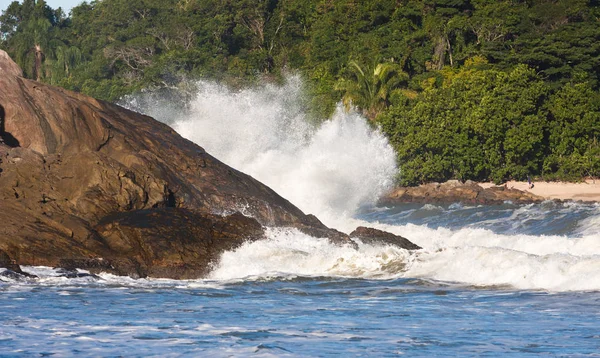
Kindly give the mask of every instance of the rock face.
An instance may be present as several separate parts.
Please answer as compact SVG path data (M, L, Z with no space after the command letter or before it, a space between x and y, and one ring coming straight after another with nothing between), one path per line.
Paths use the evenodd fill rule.
M23 73L22 69L13 61L5 51L0 50L0 72L13 76L18 77L22 77Z
M158 208L120 213L103 218L96 226L97 240L104 245L96 250L111 259L62 259L59 266L69 269L85 267L96 268L100 271L110 272L120 275L129 275L135 277L167 277L181 279L197 278L205 275L210 271L211 265L217 262L221 252L236 248L248 240L256 240L263 237L263 227L255 220L238 213L227 216L209 215L182 208Z
M7 253L1 250L0 251L0 266L1 268L5 268L18 273L21 274L23 273L20 267L14 260L9 257Z
M396 246L403 249L410 250L417 250L422 248L411 242L407 239L403 237L392 234L387 232L372 228L364 227L359 227L349 235L351 237L360 239L363 243L372 244L384 244Z
M432 183L421 185L417 187L403 187L397 188L379 201L383 204L409 203L413 202L420 203L451 203L458 202L478 204L500 204L506 201L511 201L515 203L531 203L544 201L545 199L530 193L515 189L509 189L502 186L498 186L485 189L473 182L469 181L464 183L454 180L442 184L436 183Z
M195 144L181 137L169 127L151 118L99 100L25 79L20 69L0 50L0 107L4 113L4 131L0 133L0 232L0 249L18 264L75 267L138 276L185 278L200 277L206 274L221 252L237 247L246 240L263 238L263 226L286 226L339 243L353 243L346 234L327 228L313 215L306 215L272 190L251 177L225 165Z

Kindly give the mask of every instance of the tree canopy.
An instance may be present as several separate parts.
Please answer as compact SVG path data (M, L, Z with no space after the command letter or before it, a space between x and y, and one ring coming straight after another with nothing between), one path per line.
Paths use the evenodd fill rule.
M222 81L236 88L261 80L278 81L290 70L302 73L308 82L315 116L325 118L341 99L348 107L356 107L388 135L398 154L401 183L409 184L453 178L502 181L510 178L521 179L529 175L575 180L600 174L599 120L600 54L600 0L163 0L93 0L74 7L68 16L60 9L51 9L44 0L13 1L0 15L0 45L23 67L26 76L111 101L144 88L173 86L188 78L207 78Z

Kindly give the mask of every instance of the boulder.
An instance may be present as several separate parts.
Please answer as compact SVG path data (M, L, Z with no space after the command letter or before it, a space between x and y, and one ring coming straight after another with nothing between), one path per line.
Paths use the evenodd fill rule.
M453 203L458 202L474 204L501 204L507 201L515 203L530 203L541 202L545 200L544 198L531 193L515 189L510 189L500 186L484 188L472 181L466 181L464 184L456 180L452 180L444 183L429 183L414 187L397 187L380 200L380 203L384 205L390 205L402 203Z
M217 262L222 252L235 249L245 242L264 238L263 227L256 220L237 213L226 216L213 215L182 208L158 208L119 213L105 218L95 227L95 231L106 246L101 258L75 257L61 260L56 265L69 270L79 268L87 270L93 273L106 272L134 277L166 277L178 279L189 279L205 276Z
M396 235L380 230L372 228L366 227L359 227L351 233L350 232L350 237L360 239L363 243L370 244L383 244L396 246L403 249L410 250L418 250L422 248L403 237Z
M7 76L22 77L23 73L22 69L15 63L5 51L0 50L0 76Z
M19 278L19 276L32 277L36 277L36 276L22 271L21 267L16 263L16 260L11 259L6 252L0 249L0 268L4 268L8 270L3 272L3 275L13 278Z
M12 271L19 273L22 273L20 266L18 264L17 265L15 260L11 259L7 253L2 250L0 250L0 268L5 268Z
M183 138L165 124L113 104L23 78L19 68L4 53L0 53L0 106L4 113L4 131L0 148L0 248L20 265L39 265L87 268L94 272L107 271L125 275L182 278L203 277L221 252L235 247L245 240L255 240L263 237L262 226L294 227L341 244L352 242L347 235L328 228L312 215L307 215L262 183L222 163L199 146Z

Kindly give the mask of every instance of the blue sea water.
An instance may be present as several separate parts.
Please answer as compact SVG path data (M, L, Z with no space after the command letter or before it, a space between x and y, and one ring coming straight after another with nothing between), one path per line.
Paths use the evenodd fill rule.
M551 289L513 287L509 281L499 285L490 277L490 285L469 283L469 262L457 263L462 257L454 254L445 264L463 266L454 282L442 281L420 275L411 278L411 269L401 268L385 269L395 260L410 261L410 254L400 255L389 248L360 246L360 254L375 262L386 254L394 259L375 264L376 268L347 254L351 249L331 246L318 239L288 233L272 232L277 251L265 244L244 247L231 255L246 272L251 272L239 255L255 258L257 252L284 260L296 257L298 248L286 241L296 239L302 246L330 252L315 262L298 263L293 267L276 260L273 265L281 271L264 266L252 275L234 278L239 267L221 267L216 271L219 278L186 281L126 278L107 275L66 278L54 269L27 266L39 279L0 279L0 357L59 356L385 356L502 356L506 355L597 356L600 351L600 275L582 279L592 281L592 289L574 290L568 285ZM410 206L374 209L361 215L372 223L392 223L405 230L437 232L439 224L452 228L455 235L469 235L470 230L481 229L491 239L497 236L516 239L514 225L506 225L506 218L517 216L525 208L529 219L521 218L529 239L548 240L548 225L569 236L559 236L565 240L580 240L590 233L581 233L600 212L597 205L544 203L540 205L519 206L515 205L466 207L457 205L448 207ZM336 271L336 264L355 259L345 270ZM556 224L563 215L570 216L569 225ZM463 218L464 228L454 224L457 215ZM594 256L595 266L600 266L597 251L585 256ZM505 260L522 258L516 253L504 256ZM307 249L299 260L307 255L319 256ZM426 227L434 217L436 225ZM539 261L531 260L527 265L537 265ZM232 265L225 257L224 266ZM375 256L370 250L380 250ZM512 262L512 267L523 263Z

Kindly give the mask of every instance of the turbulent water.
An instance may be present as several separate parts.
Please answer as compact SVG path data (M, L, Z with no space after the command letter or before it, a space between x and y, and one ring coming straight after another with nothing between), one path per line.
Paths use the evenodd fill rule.
M332 118L321 125L312 124L305 111L301 80L292 76L284 86L266 85L260 88L234 92L216 84L203 82L196 84L197 92L186 111L178 110L179 115L175 120L168 113L172 111L174 102L170 96L166 102L161 95L158 102L155 93L129 100L129 104L171 125L183 136L201 145L210 153L225 163L253 176L271 187L305 212L316 214L327 224L335 226L343 225L345 217L350 217L362 206L374 203L383 192L391 186L396 172L394 152L383 135L373 130L363 118L354 113L347 114L340 106Z
M318 126L305 116L301 81L293 77L283 86L267 86L235 92L212 83L200 82L186 107L162 94L150 93L127 99L127 105L161 119L223 161L263 181L304 210L320 217L327 224L346 232L364 224L400 234L424 248L413 253L392 246L360 244L358 250L332 245L323 239L311 237L294 230L269 228L267 240L251 243L225 254L208 279L185 281L125 278L106 275L67 278L57 270L41 267L24 267L41 278L21 279L0 272L0 356L56 355L61 356L244 356L407 355L416 356L447 355L482 356L540 354L566 356L596 355L600 349L598 322L600 315L600 205L578 203L506 204L497 206L429 205L375 206L377 198L390 186L396 173L394 153L383 136L358 115L338 109L332 118Z

